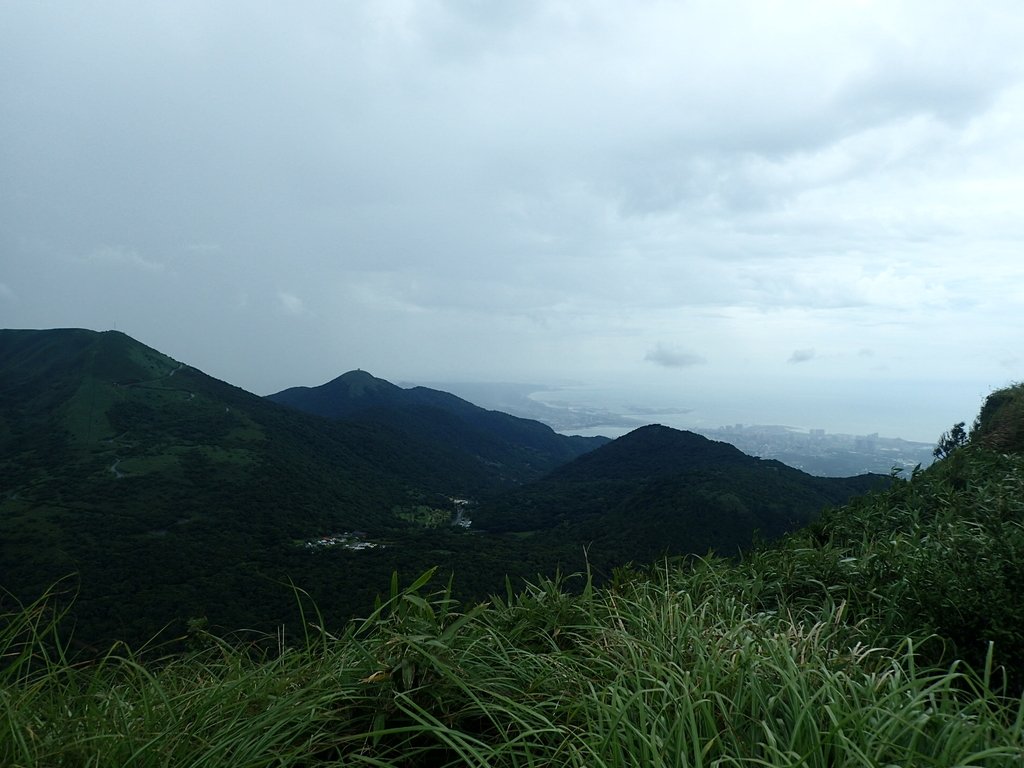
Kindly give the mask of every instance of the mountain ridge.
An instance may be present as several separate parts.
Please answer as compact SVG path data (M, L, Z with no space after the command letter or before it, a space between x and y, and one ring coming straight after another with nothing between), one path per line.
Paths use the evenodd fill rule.
M456 444L472 452L484 463L508 468L527 479L535 479L559 465L608 442L608 438L568 436L560 434L541 422L483 408L449 393L425 387L403 388L361 370L352 370L316 387L294 387L267 396L268 400L321 417L386 425L414 438Z
M78 609L85 618L83 635L147 637L167 623L172 605L179 616L206 615L223 626L249 624L242 594L258 594L276 624L294 608L276 584L287 583L289 568L299 578L337 585L339 576L312 575L310 563L295 558L294 543L337 530L403 531L410 526L394 512L411 505L441 506L447 496L493 485L484 474L487 468L379 425L330 422L280 406L178 362L120 333L59 330L0 334L0 568L6 588L29 600L69 573L79 573ZM346 605L372 600L372 593L356 591ZM388 556L379 565L388 571L397 564ZM103 606L132 606L127 612Z
M0 332L0 573L11 598L30 602L67 574L76 574L76 638L95 647L116 640L146 641L162 630L182 634L189 618L204 618L224 632L245 626L269 632L281 625L302 627L290 582L307 592L325 614L340 622L369 610L378 589L396 571L458 573L463 599L481 599L503 588L505 581L596 567L598 578L626 560L749 546L755 529L777 533L814 513L810 506L824 499L816 480L743 455L731 447L664 427L644 428L618 442L568 438L540 423L486 410L437 389L404 389L359 370L332 379L357 402L346 419L314 415L244 391L117 332L58 330ZM734 487L739 477L746 488L772 488L778 503L760 508ZM668 448L674 443L707 454L692 472Z
M852 497L888 486L892 478L871 474L846 479L815 477L779 462L748 456L731 445L661 425L645 425L556 469L541 479L482 504L475 516L481 527L494 532L539 535L555 532L570 539L591 542L591 557L607 563L603 552L628 553L630 559L649 560L665 554L699 554L712 549L729 554L749 546L755 537L768 541L812 521L825 507L843 504Z

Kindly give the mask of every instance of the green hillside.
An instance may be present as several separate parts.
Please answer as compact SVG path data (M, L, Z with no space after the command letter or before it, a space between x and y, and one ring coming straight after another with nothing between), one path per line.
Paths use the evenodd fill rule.
M538 579L532 587L461 606L427 573L403 590L395 580L376 611L338 633L325 633L308 603L310 633L303 642L262 652L255 646L231 646L196 629L191 653L158 660L122 653L87 666L72 666L53 643L45 603L9 614L0 637L4 718L0 723L0 763L13 765L262 766L741 766L831 768L835 766L1020 766L1024 753L1024 455L992 446L1014 425L1024 394L1018 387L994 394L979 419L969 441L923 472L828 512L812 525L737 561L714 559L670 561L647 568L618 570L608 586L596 589L586 574L563 580Z
M0 332L0 571L3 586L16 600L32 601L60 578L69 598L76 594L71 625L76 646L101 650L110 643L179 635L192 620L225 634L244 628L302 632L291 584L309 591L334 627L368 610L380 586L396 570L411 574L436 566L444 577L455 573L457 596L473 600L527 579L591 566L600 580L624 562L717 549L731 554L751 544L754 535L774 536L813 517L822 506L848 497L851 487L823 494L824 482L769 462L753 460L729 447L670 430L670 441L688 442L693 451L666 450L645 431L604 446L590 464L587 451L603 441L566 438L538 423L482 409L435 389L404 390L359 371L312 391L352 414L350 418L327 418L300 412L228 385L119 333L68 330ZM516 509L515 523L500 524L502 510ZM564 472L545 482L542 472L565 465ZM589 473L596 482L583 483L571 473ZM524 527L526 505L538 521ZM652 477L649 467L663 467L669 473Z
M189 617L207 617L214 625L227 628L274 626L293 613L288 579L312 584L330 607L345 616L373 599L368 577L384 577L404 559L422 566L429 550L416 543L407 554L398 549L339 554L330 561L303 548L303 543L333 534L357 531L373 544L407 539L419 530L403 510L450 508L449 497L469 495L494 484L483 464L439 446L416 442L381 425L332 422L294 412L207 376L117 332L59 331L0 331L0 567L4 587L29 600L62 576L75 575L77 636L86 642L152 636L170 621L180 627Z
M852 497L887 484L888 478L868 475L857 478L818 478L779 463L747 456L731 445L655 424L638 429L559 468L541 480L485 502L474 513L475 522L488 531L534 536L551 536L588 543L592 562L613 566L629 560L648 562L664 554L704 554L711 550L731 555L749 547L755 536L767 540L807 524L826 507L844 503Z

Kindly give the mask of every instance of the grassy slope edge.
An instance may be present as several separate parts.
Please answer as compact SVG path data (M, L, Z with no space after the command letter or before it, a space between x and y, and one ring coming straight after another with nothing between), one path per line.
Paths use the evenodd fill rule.
M641 571L622 569L605 589L549 579L474 607L459 607L446 590L430 593L429 572L403 590L394 579L390 594L373 614L336 638L317 628L324 623L311 611L306 645L261 655L196 631L192 654L150 661L126 651L83 667L61 656L45 601L4 618L1 637L0 763L14 765L163 765L304 766L326 764L427 766L628 765L810 766L955 765L1017 766L1024 760L1024 610L1024 456L992 449L985 424L978 424L967 447L888 489L829 512L812 526L738 562L687 559Z

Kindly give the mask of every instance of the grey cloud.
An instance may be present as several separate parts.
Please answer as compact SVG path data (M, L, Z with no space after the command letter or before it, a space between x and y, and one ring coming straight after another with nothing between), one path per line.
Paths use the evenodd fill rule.
M812 347L807 349L802 349L794 350L787 362L791 364L797 364L807 362L815 358L816 356L816 352Z
M326 380L347 367L373 368L379 375L531 378L593 375L657 381L705 360L684 342L715 350L712 373L758 382L788 358L837 379L863 372L862 346L909 379L941 360L975 353L1000 361L1020 330L1004 319L1023 315L1020 273L1024 175L1024 9L1016 0L975 6L951 1L805 4L522 1L514 3L419 2L279 5L187 0L145 9L117 0L87 4L0 3L0 288L0 326L119 326L177 357L257 392ZM816 356L785 344L820 339L851 354ZM907 339L942 338L939 352ZM1005 374L976 366L986 385ZM951 419L944 414L924 432L937 434Z
M702 356L677 348L660 343L645 355L645 360L661 366L672 368L684 368L703 364L708 361Z
M989 108L1002 90L1013 85L1020 75L1020 62L1002 54L1003 47L1019 37L1020 27L1007 22L1001 10L972 8L962 6L945 8L944 20L926 15L920 19L921 34L912 38L885 36L873 41L871 59L836 93L836 102L851 118L877 124L919 114L928 114L948 123L960 125ZM947 32L956 26L971 28L973 39L969 62L963 58L962 39Z

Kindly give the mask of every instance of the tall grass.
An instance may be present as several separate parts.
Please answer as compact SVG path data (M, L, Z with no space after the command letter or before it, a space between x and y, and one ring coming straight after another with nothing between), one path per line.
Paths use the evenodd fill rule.
M853 613L877 626L889 645L911 635L926 643L919 649L931 663L945 665L962 658L978 669L983 667L994 643L997 665L1007 669L1010 686L1019 691L1024 684L1024 456L996 454L970 446L882 494L865 497L843 508L828 511L816 525L748 558L742 569L747 573L745 599L770 606L781 600L790 605L813 607L825 600L847 600Z
M461 613L445 591L425 595L425 579L392 594L373 615L340 637L314 631L306 647L264 655L218 642L188 656L144 662L125 652L79 667L53 651L52 626L42 621L43 604L4 617L0 764L8 766L310 766L323 764L429 766L743 766L1019 765L1024 756L1023 702L998 695L986 677L960 668L918 668L911 640L896 647L874 646L872 631L851 619L843 602L826 602L815 611L761 610L742 598L746 585L739 569L711 560L688 568L666 568L610 587L569 595L558 580L543 580L521 593Z

